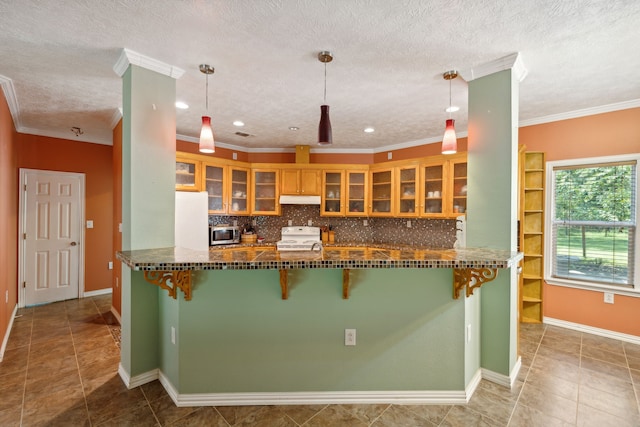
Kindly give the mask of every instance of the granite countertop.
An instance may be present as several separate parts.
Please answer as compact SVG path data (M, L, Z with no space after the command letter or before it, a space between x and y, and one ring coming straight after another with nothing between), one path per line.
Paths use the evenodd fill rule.
M424 248L392 244L353 244L343 243L324 246L323 251L276 251L274 243L253 244L228 246L221 248L212 248L208 251L198 251L181 248L164 248L117 252L117 258L133 270L160 271L182 270L257 269L339 268L344 269L383 268L497 268L502 269L514 266L522 257L522 253L491 249L475 248L448 249Z

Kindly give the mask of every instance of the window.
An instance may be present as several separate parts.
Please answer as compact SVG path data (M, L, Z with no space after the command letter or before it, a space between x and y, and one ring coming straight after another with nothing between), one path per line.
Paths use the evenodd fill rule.
M547 173L548 202L546 235L547 255L545 270L545 278L548 283L589 288L616 288L621 290L640 291L635 269L637 263L638 241L636 234L637 226L637 166L639 155L554 162L548 162Z

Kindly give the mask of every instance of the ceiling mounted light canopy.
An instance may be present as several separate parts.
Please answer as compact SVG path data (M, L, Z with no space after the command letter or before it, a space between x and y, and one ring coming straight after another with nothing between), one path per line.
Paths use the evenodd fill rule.
M211 116L202 116L202 125L199 143L199 151L203 153L215 153L215 147L211 123ZM215 68L207 64L201 64L199 67L200 71L206 75L206 109L208 113L208 79L209 75L214 73Z
M334 59L331 52L327 51L321 51L318 55L318 60L324 64L324 103L321 107L321 114L318 133L318 145L332 145L332 132L329 114L329 107L326 103L326 64Z
M446 120L446 126L444 135L442 143L442 154L453 154L457 152L457 140L455 132L454 121L451 117L452 106L451 99L451 80L456 78L458 76L458 72L455 70L451 70L444 73L443 76L444 79L449 81L449 119Z

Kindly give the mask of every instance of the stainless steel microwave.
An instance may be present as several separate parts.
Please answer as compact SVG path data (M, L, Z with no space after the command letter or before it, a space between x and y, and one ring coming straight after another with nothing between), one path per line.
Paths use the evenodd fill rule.
M218 225L216 226L212 226L209 228L210 232L210 246L218 245L231 244L235 244L240 243L240 229L238 226L222 225Z

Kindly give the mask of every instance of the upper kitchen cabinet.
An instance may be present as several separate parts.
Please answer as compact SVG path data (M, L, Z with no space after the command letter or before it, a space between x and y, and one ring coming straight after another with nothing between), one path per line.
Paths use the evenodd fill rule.
M403 217L415 217L419 215L419 167L416 165L399 166L395 169L396 175L396 186L397 204L396 215Z
M218 214L249 215L249 169L230 165L208 163L204 163L204 187L208 194L208 210L209 214Z
M321 171L318 169L281 169L281 187L280 192L284 195L320 195L321 191Z
M201 181L200 177L201 173L201 162L198 160L192 159L188 157L176 157L176 180L175 187L176 191L201 191Z
M386 168L382 169L370 170L370 202L369 215L375 217L390 217L394 215L395 177L394 168Z
M322 170L322 188L321 209L320 214L323 216L343 216L345 213L345 208L344 203L345 197L344 180L345 172L342 170Z
M279 202L280 188L280 181L279 170L273 169L252 169L252 175L253 195L251 199L251 214L262 215L280 215L280 206Z

